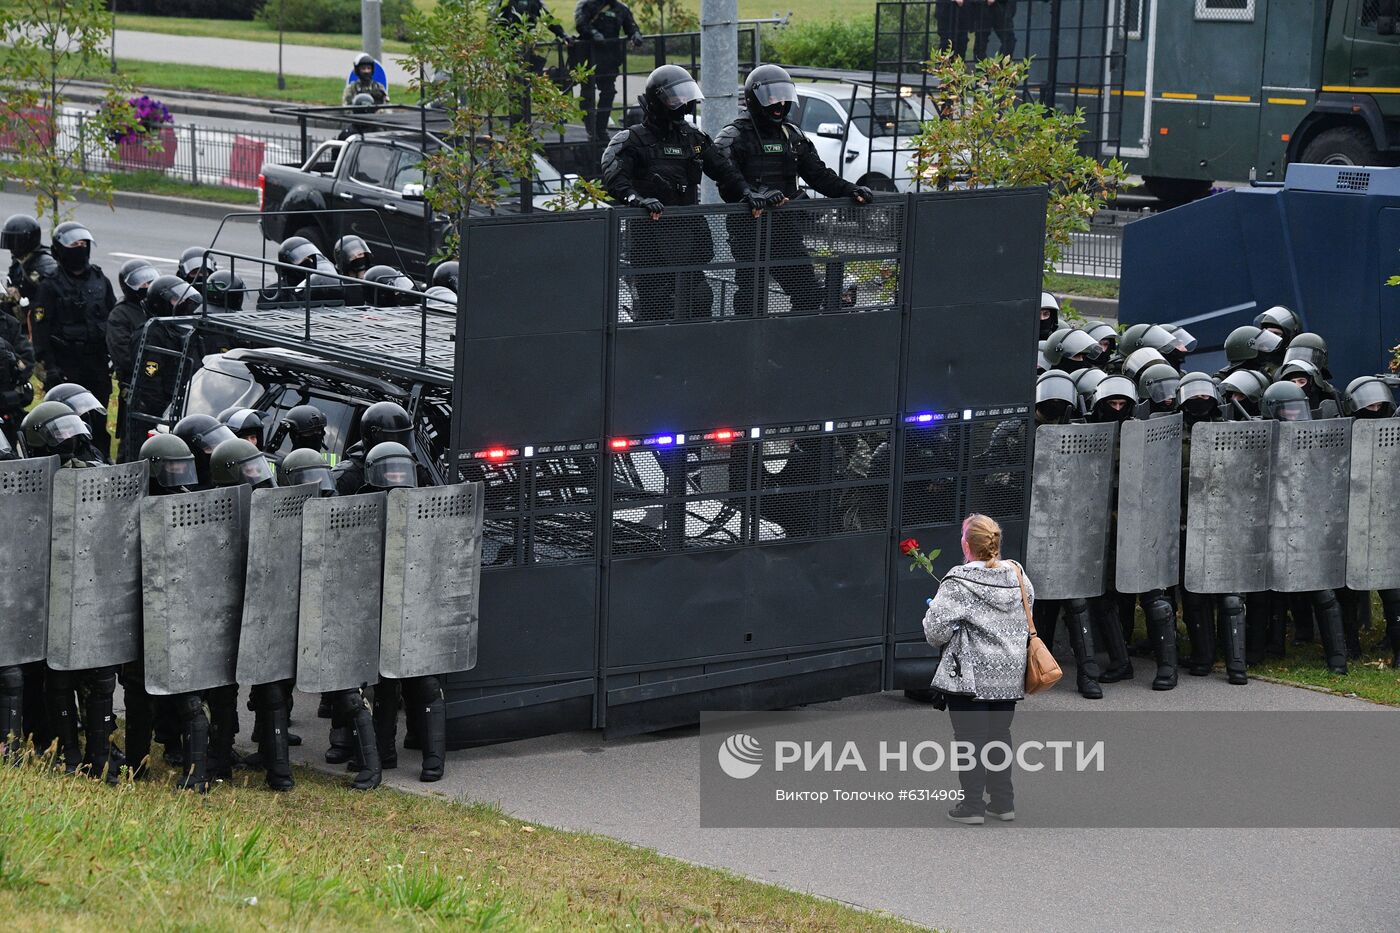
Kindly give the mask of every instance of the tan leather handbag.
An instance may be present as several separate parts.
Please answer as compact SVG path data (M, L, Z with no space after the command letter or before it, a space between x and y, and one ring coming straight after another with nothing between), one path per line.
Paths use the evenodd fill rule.
M1025 581L1019 564L1011 562L1017 573L1023 607L1028 622L1028 633L1027 654L1024 687L1025 693L1029 695L1049 689L1062 678L1063 672L1049 649L1039 637L1035 627L1026 589Z

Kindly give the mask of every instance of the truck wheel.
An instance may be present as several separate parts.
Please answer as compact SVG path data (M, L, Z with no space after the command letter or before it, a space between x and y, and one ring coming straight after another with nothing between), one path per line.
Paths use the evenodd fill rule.
M1366 166L1385 164L1368 130L1357 126L1342 126L1329 129L1317 135L1307 146L1301 156L1301 162L1335 165Z
M313 225L310 225L299 228L290 235L296 237L302 237L307 239L321 251L323 255L330 256L329 248L323 241L323 237L319 228Z
M1208 180L1174 178L1155 176L1144 176L1143 181L1149 193L1171 206L1184 204L1207 196L1210 192L1213 182Z

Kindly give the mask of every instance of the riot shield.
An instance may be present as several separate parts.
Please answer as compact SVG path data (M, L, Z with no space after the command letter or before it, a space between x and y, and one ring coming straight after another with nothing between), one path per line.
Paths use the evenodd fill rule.
M385 493L372 493L346 497L307 500L303 508L302 547L296 675L298 689L308 692L322 692L355 688L378 681L385 511Z
M1268 571L1271 446L1275 422L1267 421L1219 423L1199 423L1192 427L1187 509L1187 536L1183 578L1186 590L1200 594L1254 593L1268 589Z
M309 483L290 487L255 490L251 497L246 574L237 657L237 682L253 685L292 679L295 675L301 565L303 505L318 494L317 484Z
M395 489L388 492L379 662L381 675L396 678L452 673L471 669L476 666L483 499L481 482L415 489Z
M141 511L143 604L144 668L147 690L154 695L167 695L198 691L234 683L247 546L249 487L243 485L146 499Z
M60 462L57 456L0 462L0 567L4 567L5 583L0 588L0 666L18 665L44 659L48 616L50 540L50 514L53 476Z
M1182 415L1174 415L1124 422L1120 432L1115 567L1115 587L1119 593L1137 594L1177 585L1180 568L1181 468L1182 454Z
M1272 497L1269 527L1269 589L1279 592L1304 592L1343 587L1346 581L1347 533L1352 420L1348 419L1329 419L1316 421L1280 422L1275 434L1271 489Z
M1400 588L1400 418L1357 420L1353 424L1348 520L1346 586L1361 592Z
M1036 431L1031 508L1026 559L1026 569L1035 583L1037 598L1048 599L1085 598L1102 595L1106 586L1106 561L1116 423L1095 424L1042 425Z
M48 665L56 670L84 670L123 664L138 657L141 617L140 507L147 491L147 463L143 460L123 465L57 470L53 480L47 657Z

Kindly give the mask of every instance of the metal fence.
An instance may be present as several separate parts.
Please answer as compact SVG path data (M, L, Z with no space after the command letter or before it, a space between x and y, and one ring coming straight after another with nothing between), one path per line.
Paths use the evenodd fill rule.
M164 127L155 136L160 144L148 147L144 141L118 142L114 151L108 149L94 127L92 111L66 110L58 114L51 131L43 115L25 115L30 129L21 130L12 124L0 130L0 158L14 157L16 133L37 131L46 138L55 132L57 151L69 157L84 171L125 173L151 171L188 183L255 189L263 163L298 163L303 140L299 135L253 132L180 123ZM313 147L321 140L311 140Z
M1055 264L1056 271L1062 274L1108 279L1121 278L1123 233L1127 224L1151 215L1147 212L1116 210L1101 210L1094 217L1087 231L1074 234L1069 245Z

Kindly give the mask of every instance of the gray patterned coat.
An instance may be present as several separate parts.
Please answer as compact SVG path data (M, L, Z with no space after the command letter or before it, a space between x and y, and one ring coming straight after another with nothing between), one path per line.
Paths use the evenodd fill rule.
M923 619L923 626L928 643L941 650L961 628L960 660L963 665L972 664L977 700L1018 700L1024 697L1024 682L1029 630L1013 561L1002 561L996 569L988 569L981 561L955 567L947 573ZM1026 576L1027 597L1033 605L1035 590Z

